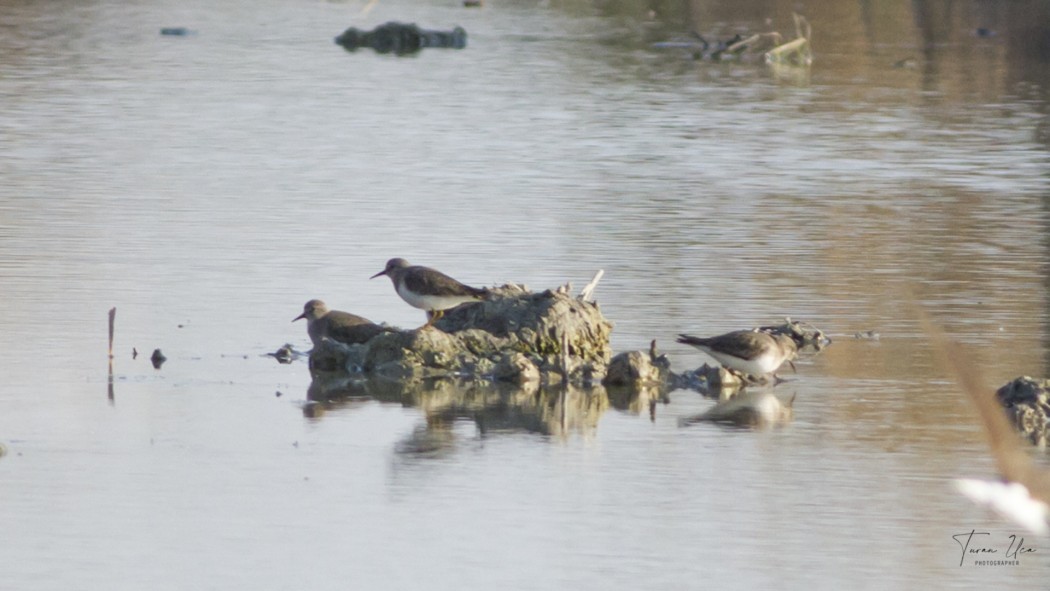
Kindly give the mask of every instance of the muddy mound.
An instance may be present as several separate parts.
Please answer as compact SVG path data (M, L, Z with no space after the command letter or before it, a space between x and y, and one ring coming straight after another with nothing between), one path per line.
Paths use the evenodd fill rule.
M605 375L611 354L609 344L612 324L605 319L596 303L568 295L565 289L533 293L519 286L509 285L492 289L485 300L451 309L430 328L391 331L379 335L363 344L349 345L326 341L311 354L311 368L322 371L341 371L399 379L442 377L482 377L515 382L540 381L546 383L562 383L567 372L571 382L587 383L600 380Z

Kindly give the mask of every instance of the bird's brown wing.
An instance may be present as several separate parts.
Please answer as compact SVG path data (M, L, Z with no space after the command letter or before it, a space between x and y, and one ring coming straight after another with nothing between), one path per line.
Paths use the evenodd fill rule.
M766 334L750 331L742 330L728 333L714 337L705 338L695 337L688 335L680 335L677 342L708 347L723 353L744 359L750 359L762 353L771 343L772 337Z
M354 317L364 321L356 324L340 324L329 328L328 336L334 340L347 344L353 344L364 343L381 333L392 330L390 328L378 325L360 317Z
M327 324L326 329L327 336L332 339L346 344L363 343L383 330L382 328L363 317L351 313L339 311L331 311L324 318Z
M363 324L375 324L365 318L348 312L336 311L331 311L326 314L325 318L334 326L351 326Z
M412 267L409 272L405 274L405 285L411 291L425 295L439 295L482 297L487 291L463 284L439 271L425 267Z

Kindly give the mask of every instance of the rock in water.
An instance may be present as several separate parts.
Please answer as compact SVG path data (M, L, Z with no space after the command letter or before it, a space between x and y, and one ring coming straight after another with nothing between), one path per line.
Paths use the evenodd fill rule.
M414 23L408 24L391 21L377 27L371 31L364 31L351 27L335 38L335 43L350 51L367 46L379 53L394 53L400 55L414 53L424 48L444 48L461 49L466 47L467 34L463 28L458 26L450 31L423 30Z
M1040 447L1046 447L1050 428L1050 380L1037 380L1027 376L1023 376L1016 379L997 390L997 396L1017 430L1034 444Z
M609 342L612 326L603 316L597 304L549 290L534 294L515 285L492 289L487 300L451 309L430 328L385 332L362 344L351 345L327 344L311 355L311 364L315 369L380 375L400 379L452 376L497 377L504 380L521 381L561 382L565 357L561 343L568 343L567 357L570 365L570 381L588 382L600 380L605 374L611 357Z

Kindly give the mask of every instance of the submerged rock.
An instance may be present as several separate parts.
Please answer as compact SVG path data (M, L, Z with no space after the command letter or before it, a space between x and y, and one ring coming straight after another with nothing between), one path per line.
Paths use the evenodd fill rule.
M417 52L424 48L446 48L461 49L466 46L467 35L465 30L458 26L450 31L423 30L415 24L408 24L391 21L378 26L371 31L364 31L351 27L335 38L335 43L350 51L369 47L380 53L408 54Z
M711 365L706 363L696 369L676 375L676 387L696 390L707 396L711 396L719 398L727 398L739 391L750 383L747 377L717 364ZM764 380L764 376L758 379Z
M645 385L664 382L666 378L665 369L655 364L649 355L641 351L629 351L617 355L611 360L608 371L603 383L607 385L630 385L634 384Z
M1017 430L1034 444L1042 448L1046 448L1050 423L1050 379L1039 380L1026 376L1022 376L1003 386L997 392L997 396Z
M401 380L447 377L482 377L517 383L537 381L548 385L567 381L582 384L600 380L606 373L610 357L609 339L613 325L602 315L597 304L572 297L562 291L530 292L521 287L510 285L493 289L484 301L462 305L445 313L432 327L410 330L394 330L382 333L364 343L348 345L327 340L313 350L310 361L312 370L381 376Z

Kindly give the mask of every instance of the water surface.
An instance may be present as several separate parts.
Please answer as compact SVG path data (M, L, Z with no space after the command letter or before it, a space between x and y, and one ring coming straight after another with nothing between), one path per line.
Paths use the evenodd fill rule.
M805 2L801 7L813 24L815 62L809 71L773 71L757 59L715 64L650 44L696 32L723 39L738 31L792 30L790 3L498 3L473 11L448 2L311 3L61 3L30 1L0 3L0 279L5 387L0 393L1 486L0 528L17 533L0 560L6 586L22 589L116 588L441 589L776 587L1032 587L1044 579L1049 544L1014 567L961 567L953 535L977 528L1002 540L1021 531L956 496L949 480L995 474L974 413L941 369L905 300L909 293L971 351L991 387L1047 367L1047 64L1037 2ZM449 415L455 392L426 392L402 401L359 399L304 418L310 378L304 361L283 367L264 355L286 342L308 347L304 327L290 322L309 298L401 327L422 324L422 315L396 298L388 281L368 280L393 255L437 267L472 284L583 285L599 267L606 273L595 295L614 324L614 350L645 348L654 337L679 371L699 365L703 356L672 341L678 332L712 334L797 317L831 332L836 342L775 392L794 401L795 421L767 432L678 423L714 404L693 391L678 391L656 406L577 397L566 417L526 396ZM367 28L394 19L469 31L469 48L399 57L341 50L330 40L349 25ZM106 390L106 311L117 307L114 398ZM157 347L170 358L159 372L146 359ZM160 36L166 26L189 26L191 37ZM854 341L853 332L875 329L880 341Z

